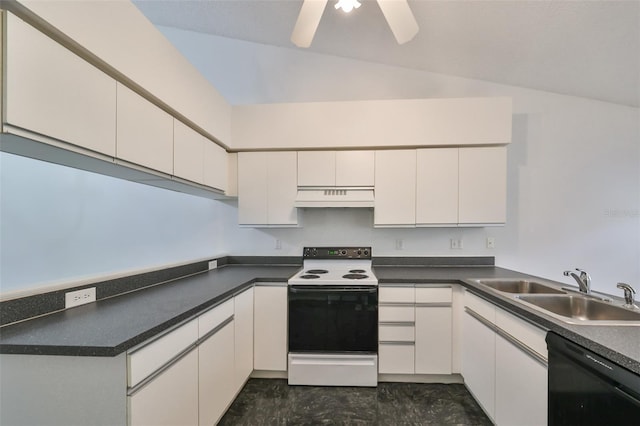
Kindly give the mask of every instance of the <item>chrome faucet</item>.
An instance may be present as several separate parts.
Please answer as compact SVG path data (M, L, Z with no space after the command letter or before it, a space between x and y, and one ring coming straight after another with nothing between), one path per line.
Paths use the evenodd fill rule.
M572 271L564 271L563 274L565 276L570 276L574 278L578 284L580 292L587 294L591 294L591 278L587 272L583 270L576 268L575 270L581 274L579 275Z
M623 283L618 283L616 288L622 289L624 292L625 303L623 306L626 308L636 309L640 309L639 307L635 305L634 299L635 291L629 284Z

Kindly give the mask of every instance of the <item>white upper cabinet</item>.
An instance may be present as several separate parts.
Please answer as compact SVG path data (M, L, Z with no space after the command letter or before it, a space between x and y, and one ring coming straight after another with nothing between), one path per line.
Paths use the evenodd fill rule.
M249 224L253 225L260 224L265 225L268 223L267 206L267 153L263 152L242 152L238 154L238 218L239 224Z
M43 135L110 156L115 156L116 146L116 81L11 14L7 12L6 87L6 123Z
M227 187L228 161L226 150L189 127L178 120L174 120L174 175L178 177L224 191Z
M121 159L162 172L173 175L173 117L121 84L117 84L117 145L116 156Z
M456 225L458 221L458 148L436 148L432 149L417 149L416 207L416 224L447 225L451 224Z
M243 152L238 154L238 198L239 224L258 226L294 226L298 224L297 209L293 206L297 192L296 179L296 152Z
M228 154L225 149L213 142L203 137L204 154L203 184L220 190L225 191L228 189L228 175L229 163Z
M460 224L500 224L506 222L507 160L506 147L487 147L477 148L461 148L459 152L459 215L458 220Z
M203 169L204 161L203 163L204 145L207 140L201 135L178 120L174 120L174 175L197 183L203 183L204 174Z
M375 161L375 151L336 151L336 186L373 186L375 181L375 175L374 171Z
M234 149L260 149L265 146L275 149L353 149L375 147L393 148L435 146L501 145L511 143L512 103L510 98L502 97L480 98L406 99L265 104L233 106L231 133Z
M336 155L335 151L302 151L297 153L298 168L297 169L297 186L335 186Z
M375 199L374 226L415 226L416 214L416 150L388 150L388 151L375 151Z
M374 151L299 151L298 156L298 186L374 186Z

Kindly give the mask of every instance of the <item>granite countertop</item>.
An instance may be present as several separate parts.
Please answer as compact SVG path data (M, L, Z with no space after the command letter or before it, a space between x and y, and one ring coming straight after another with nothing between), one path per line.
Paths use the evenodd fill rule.
M11 325L0 328L0 353L54 355L115 356L189 318L224 301L256 282L284 282L299 270L299 266L240 265L234 264L167 283ZM513 298L486 289L471 280L482 278L511 278L535 280L559 286L565 285L507 269L490 266L377 266L373 267L380 284L459 283L469 290L533 324L556 333L640 374L640 326L588 326L568 324L517 302Z
M289 277L299 270L300 266L281 266L229 265L222 268L201 273L159 285L18 323L0 329L0 353L51 355L115 356L210 307L218 304L258 281L285 283Z

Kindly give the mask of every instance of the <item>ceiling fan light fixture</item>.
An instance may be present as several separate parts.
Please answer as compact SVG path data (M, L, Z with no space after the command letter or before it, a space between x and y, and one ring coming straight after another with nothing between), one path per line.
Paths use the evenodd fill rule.
M354 8L356 9L360 7L361 3L357 0L338 0L335 5L335 9L340 9L340 8L346 13L347 13L351 12Z

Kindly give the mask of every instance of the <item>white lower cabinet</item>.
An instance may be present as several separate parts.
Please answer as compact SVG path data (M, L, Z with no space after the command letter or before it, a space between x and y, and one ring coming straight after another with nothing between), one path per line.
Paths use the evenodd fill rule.
M129 424L133 426L145 426L198 425L198 350L194 348L185 356L169 367L138 391L129 397Z
M379 374L452 374L452 347L453 337L452 314L452 286L409 286L405 285L381 286L379 290Z
M217 423L233 400L236 391L234 361L234 325L232 321L222 327L200 344L199 349L199 376L198 380L199 388L199 425L213 425Z
M499 425L541 426L547 424L547 368L542 364L507 340L499 335L496 335L496 372L495 395L496 402L495 415L495 422Z
M474 295L467 292L465 296L465 311L463 325L462 373L467 387L493 421L500 426L519 425L545 425L547 421L547 354L544 340L546 332Z
M251 287L234 297L234 301L235 353L235 386L237 393L243 387L253 370L254 336L254 288Z
M287 371L287 353L288 349L287 338L287 313L288 309L287 302L287 288L286 283L275 283L270 285L262 282L254 287L254 370Z
M436 306L430 307L416 305L415 373L418 374L452 374L452 310L451 306Z
M466 312L463 319L462 362L462 373L466 386L491 419L495 419L495 335L494 331Z

